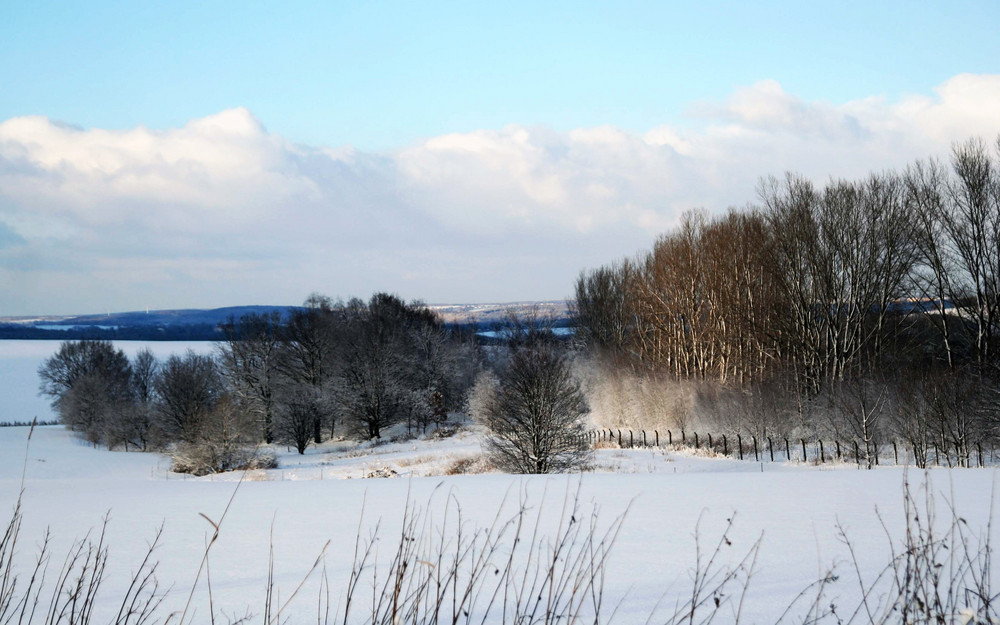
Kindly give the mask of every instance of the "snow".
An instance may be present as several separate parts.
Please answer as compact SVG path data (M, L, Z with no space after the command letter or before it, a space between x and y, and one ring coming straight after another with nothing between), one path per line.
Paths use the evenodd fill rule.
M502 330L486 330L477 332L476 334L483 337L496 339L497 338L505 338L509 335L509 331L501 329ZM573 335L575 332L575 328L569 327L555 327L549 329L554 335L563 337Z
M18 559L25 566L47 527L52 528L56 564L70 544L109 516L110 573L97 607L98 615L109 615L158 526L164 527L158 576L171 590L165 605L168 610L180 609L188 595L211 529L201 513L217 522L236 492L210 559L214 606L231 614L262 611L271 529L274 523L275 580L286 597L299 582L329 539L325 560L335 605L349 574L357 531L367 536L381 518L386 553L408 501L442 519L446 505L459 506L469 526L488 527L501 507L512 513L520 496L538 511L543 533L554 531L566 499L578 490L584 513L595 507L602 527L626 514L607 572L605 591L607 605L619 603L617 622L643 622L658 601L667 609L686 593L695 559L694 532L699 531L704 547L716 541L730 517L735 523L723 559L733 564L762 536L762 544L744 614L748 622L772 622L795 595L833 565L846 574L849 554L836 532L840 522L854 544L862 572L871 579L886 564L889 551L879 514L894 534L903 532L902 485L905 479L918 486L926 476L897 467L862 471L851 465L763 464L656 450L599 449L594 471L571 476L442 475L456 460L480 454L479 435L466 429L450 437L395 441L373 446L340 441L309 449L304 456L279 448L280 468L248 475L241 484L237 474L191 478L172 473L164 456L94 449L59 426L37 427L27 448L27 427L0 428L0 513L12 510L24 474L24 523ZM928 473L942 518L949 500L975 530L987 526L997 474L994 469L934 469ZM315 619L317 578L308 581L290 623ZM858 593L851 575L842 575L832 590L846 602ZM399 478L359 479L382 467L394 470ZM194 599L200 614L207 614L207 595L202 584Z

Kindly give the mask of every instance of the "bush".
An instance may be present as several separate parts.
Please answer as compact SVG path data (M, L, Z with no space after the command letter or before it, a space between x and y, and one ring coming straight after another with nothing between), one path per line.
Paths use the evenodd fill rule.
M481 455L467 457L457 459L447 466L444 472L445 475L455 475L480 474L489 471L490 467L485 457Z
M254 418L240 410L224 397L203 419L196 437L189 440L178 443L172 455L172 469L177 472L199 475L238 470L276 468L277 462L273 455L263 453L254 445L256 431Z
M200 476L230 471L269 469L277 468L278 462L273 454L262 452L258 449L243 446L226 448L213 444L210 440L197 443L181 443L171 456L171 470L178 473L184 473Z

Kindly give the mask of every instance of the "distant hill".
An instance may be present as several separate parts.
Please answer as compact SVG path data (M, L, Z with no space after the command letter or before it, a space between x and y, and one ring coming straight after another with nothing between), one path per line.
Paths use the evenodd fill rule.
M258 306L227 307L214 309L187 309L144 311L66 316L0 317L0 339L55 339L166 340L220 340L222 336L219 326L231 317L238 319L245 314L279 312L284 319L299 306ZM565 301L545 301L483 304L433 305L427 306L440 315L446 324L461 325L474 325L480 328L490 328L502 322L510 310L523 316L533 313L539 318L552 320L555 325L566 325L570 319Z
M279 312L285 318L298 307L288 306L235 306L213 309L191 309L144 311L138 311L69 317L55 323L45 324L53 326L166 326L211 324L216 326L226 321L231 317L238 319L244 315L253 313L264 314Z
M0 339L100 339L123 340L220 340L222 336L219 326L231 317L238 319L243 315L253 313L264 314L277 311L285 318L298 307L288 306L237 306L214 309L190 309L125 312L74 316L16 317L0 318Z
M554 301L497 303L475 304L440 305L430 305L427 307L439 314L446 324L474 324L481 327L488 327L493 326L504 321L509 312L513 312L522 318L533 314L540 319L552 320L557 326L567 323L570 317L567 302L563 300Z

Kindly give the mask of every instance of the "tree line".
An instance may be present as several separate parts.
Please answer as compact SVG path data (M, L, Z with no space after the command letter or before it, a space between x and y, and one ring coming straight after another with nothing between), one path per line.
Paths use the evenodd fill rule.
M366 303L356 298L343 304L315 294L285 318L279 313L248 314L221 325L223 336L214 354L185 353L159 362L147 348L131 359L109 341L67 341L40 367L41 392L51 398L59 419L95 444L132 449L161 449L170 445L195 466L195 471L226 470L246 459L246 448L258 442L288 444L303 454L306 448L341 433L365 439L379 438L387 427L404 421L411 428L423 428L446 419L449 411L459 410L479 368L480 353L472 335L448 329L434 313L419 303L407 303L395 296L379 292Z
M735 429L832 429L874 445L889 432L923 441L945 437L967 449L972 437L996 436L998 417L992 404L1000 374L1000 138L993 147L975 138L954 146L949 164L934 160L915 162L902 171L877 172L857 180L832 179L822 187L797 174L766 178L759 183L757 203L716 217L699 210L685 214L676 228L660 237L648 252L580 274L575 287L578 334L608 371L630 371L638 378L693 383L692 400Z

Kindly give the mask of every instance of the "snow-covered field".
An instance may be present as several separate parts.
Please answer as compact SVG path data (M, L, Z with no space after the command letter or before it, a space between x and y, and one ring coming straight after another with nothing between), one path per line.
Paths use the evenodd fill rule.
M842 575L830 588L831 599L850 605L858 595L847 548L836 532L840 522L853 544L864 576L874 577L888 561L889 548L878 513L897 537L903 531L902 485L905 478L917 486L926 480L923 473L894 468L860 471L853 466L760 464L645 450L599 449L595 470L581 475L528 477L493 474L441 476L456 460L480 453L476 432L462 430L454 437L396 442L361 448L347 442L331 443L300 456L278 449L281 468L251 475L239 485L210 560L214 607L231 615L262 611L272 522L276 583L286 599L330 539L325 559L334 607L343 596L358 530L366 537L381 518L380 556L387 556L407 501L435 515L432 525L441 526L445 506L460 507L468 529L489 527L506 500L505 514L512 514L520 497L539 515L543 535L554 533L567 498L577 491L585 514L595 510L601 527L626 514L604 581L606 606L620 604L614 622L643 623L658 601L665 613L689 590L698 529L705 547L717 540L728 519L736 523L722 557L733 564L762 536L762 546L743 611L744 622L774 622L795 595L834 565ZM28 428L0 428L0 512L12 510L25 468L24 524L18 560L27 565L47 526L52 529L54 553L60 554L109 514L109 575L97 608L99 614L110 614L158 526L164 526L158 578L173 589L164 604L167 612L184 606L211 528L201 513L218 522L236 488L238 474L190 479L168 471L168 460L158 455L106 451L92 448L60 427L38 427L25 454ZM996 469L934 470L928 474L941 518L947 516L946 500L951 501L973 529L983 529L990 517ZM315 622L319 576L312 576L296 599L290 622ZM203 584L194 598L202 622L207 622L208 600ZM398 477L359 479L380 469L392 469Z

